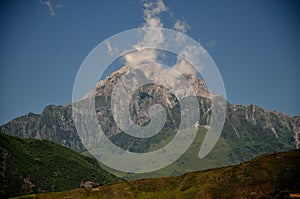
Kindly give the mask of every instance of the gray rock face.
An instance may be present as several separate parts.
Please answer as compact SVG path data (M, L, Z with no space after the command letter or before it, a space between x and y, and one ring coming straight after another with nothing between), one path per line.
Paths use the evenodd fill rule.
M19 117L4 125L0 127L1 132L14 136L25 138L32 138L49 140L79 152L84 151L84 148L79 138L74 125L72 117L72 109L71 105L62 106L48 105L41 114L36 114L30 113L27 115Z
M221 137L232 145L232 155L237 162L247 160L259 154L286 150L300 147L300 116L293 117L277 112L271 112L254 105L245 106L228 104L227 109L226 122ZM50 140L79 152L81 152L85 150L77 134L72 117L72 105L60 106L48 105L41 114L36 114L30 113L27 115L19 117L0 127L0 131L7 134L20 137L42 139ZM147 141L131 137L123 133L114 122L111 107L111 96L113 89L123 74L127 73L129 69L127 66L113 73L104 80L99 81L96 87L96 110L99 123L107 136L117 145L127 150L134 151L145 151L155 142L166 137L159 135L151 140ZM167 115L167 121L163 131L168 132L171 137L172 131L178 127L180 120L180 106L176 97L168 89L158 85L148 85L141 88L137 89L133 96L130 105L130 116L135 123L141 126L147 125L150 121L148 113L149 107L156 103L160 104L166 109ZM201 117L199 124L206 128L209 128L209 122L211 106L208 90L203 80L193 75L185 75L194 89L199 101L199 109ZM138 142L139 140L140 144L133 144ZM90 94L85 97L90 97Z
M298 150L300 147L300 115L295 117L294 118L294 123L293 128L294 136L296 147Z
M282 113L276 112L271 112L263 109L255 105L242 106L240 105L228 105L227 111L226 122L221 136L227 140L233 148L233 155L239 158L239 162L251 159L258 155L269 153L294 149L298 147L299 137L296 137L298 128L299 131L299 124L296 120L296 117L291 117Z

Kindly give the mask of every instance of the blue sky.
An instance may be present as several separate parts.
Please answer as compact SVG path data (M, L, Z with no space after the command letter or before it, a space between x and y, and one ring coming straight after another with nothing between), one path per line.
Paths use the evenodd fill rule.
M64 105L71 102L73 85L76 73L87 54L100 42L115 34L130 29L140 27L143 22L142 2L136 0L70 1L41 1L37 0L19 1L1 1L0 6L1 43L0 50L0 81L1 89L0 112L0 125L16 117L30 112L39 113L49 104ZM164 3L169 7L169 11L161 15L165 28L172 28L176 19L184 20L189 24L190 28L186 34L202 44L212 57L219 69L223 78L229 102L235 104L255 104L269 110L276 110L293 116L300 114L300 94L299 90L300 60L300 3L296 1L262 0L207 0L203 1L165 0Z

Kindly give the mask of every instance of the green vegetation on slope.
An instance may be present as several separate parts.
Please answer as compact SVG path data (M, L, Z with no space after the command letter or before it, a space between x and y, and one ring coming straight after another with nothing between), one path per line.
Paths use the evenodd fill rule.
M61 146L49 141L29 139L22 139L5 135L0 132L0 150L1 158L0 173L1 181L0 185L1 197L8 197L33 193L70 190L71 189L78 188L82 182L91 181L99 185L99 184L110 183L120 181L120 179L102 169L96 160L79 154L67 148Z
M187 172L197 171L234 165L250 160L260 155L283 151L292 150L293 147L288 148L280 146L283 145L271 135L264 136L263 132L261 136L250 136L258 131L264 131L257 127L252 126L247 133L241 133L238 138L235 134L229 138L224 136L231 135L227 132L229 128L224 128L224 130L213 149L206 157L199 159L198 154L204 138L208 130L200 126L194 141L185 153L177 160L168 166L157 171L140 174L122 173L109 168L105 168L112 173L127 180L131 180L143 178L153 178L165 176L176 176L181 175ZM173 137L169 136L161 141L153 144L148 148L147 152L159 149L165 146Z
M64 192L49 193L18 197L21 198L37 198L41 199L62 198L76 199L83 198L170 198L251 198L281 198L290 194L300 193L300 149L294 151L282 152L277 154L265 155L239 165L226 167L204 171L187 173L181 176L149 179L144 179L133 181L125 182L109 185L105 185L89 189L77 189Z
M238 163L236 162L233 163L232 156L232 148L225 139L221 138L217 141L217 143L213 149L207 156L202 159L199 159L198 155L201 145L206 134L207 130L201 127L199 127L197 134L194 141L185 153L177 160L168 166L157 171L152 172L148 173L137 174L127 173L123 173L107 168L106 169L112 173L127 180L131 180L145 178L155 178L165 176L177 176L189 172L221 167L230 165ZM149 149L149 151L153 151L161 148L167 144L172 138L171 136L167 139L152 145ZM88 153L83 153L86 155Z

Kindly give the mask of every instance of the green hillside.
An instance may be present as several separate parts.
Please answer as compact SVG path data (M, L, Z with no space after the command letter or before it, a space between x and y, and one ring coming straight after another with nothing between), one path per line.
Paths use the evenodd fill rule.
M268 136L261 136L251 137L252 133L258 131L263 131L258 127L250 132L241 134L239 139L238 137L225 138L221 135L211 152L205 157L201 159L198 156L199 150L202 144L207 131L206 129L200 126L194 141L185 153L177 160L168 166L159 170L148 173L134 174L136 173L122 173L106 167L102 165L108 171L118 176L127 180L132 180L144 178L155 178L165 176L177 176L189 172L204 170L238 164L254 158L263 154L269 154L277 152L292 150L292 147L288 148L282 147L280 142ZM150 147L148 148L147 152L153 151L163 147L173 138L170 136L166 139L162 139L162 141L158 141ZM224 131L225 136L227 132L227 127ZM82 154L88 155L88 151ZM126 144L126 140L122 140ZM137 142L135 146L139 146ZM248 140L252 139L252 141Z
M110 183L120 181L120 179L102 169L99 165L96 160L79 154L67 148L61 146L49 141L29 139L23 139L10 136L0 133L0 150L1 158L0 175L1 181L0 186L1 194L1 198L34 193L54 191L61 191L68 190L80 187L80 184L90 181L97 185L106 183Z
M176 177L171 177L147 179L125 182L109 185L105 185L88 189L76 189L64 192L49 193L19 197L20 198L37 198L41 199L64 198L74 199L83 198L87 198L91 199L96 198L173 198L250 198L296 198L300 196L300 150L284 152L274 154L261 156L250 161L238 165L203 171L193 172Z

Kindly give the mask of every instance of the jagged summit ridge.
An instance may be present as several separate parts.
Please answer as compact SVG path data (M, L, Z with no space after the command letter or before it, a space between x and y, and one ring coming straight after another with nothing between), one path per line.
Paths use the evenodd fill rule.
M128 74L129 72L133 71L133 73L140 72L139 76L143 75L144 78L155 82L158 81L158 73L164 72L168 75L165 80L169 82L167 83L177 89L183 89L180 92L184 93L185 92L181 85L181 79L178 74L177 74L171 69L166 69L162 68L162 69L155 68L150 65L147 65L141 70L138 68L133 69L133 68L129 66L125 66L116 71L112 73L105 79L98 82L96 86L96 95L101 96L110 96L115 86L118 81L124 74ZM202 78L198 77L194 74L190 73L184 73L182 76L190 83L195 93L195 96L202 96L200 97L210 98L210 94L208 89L205 83ZM90 94L86 96L92 96Z

